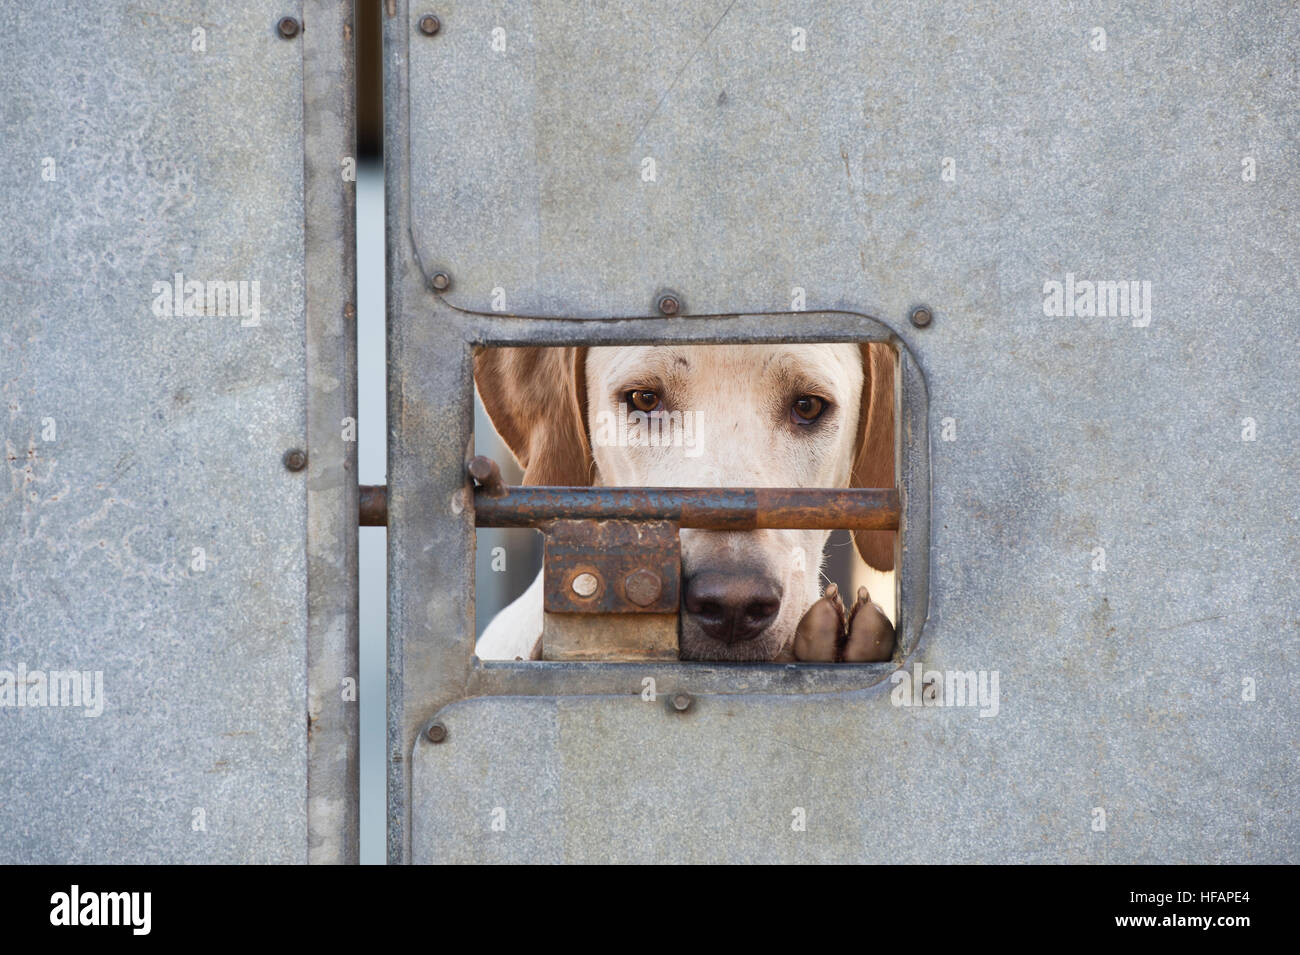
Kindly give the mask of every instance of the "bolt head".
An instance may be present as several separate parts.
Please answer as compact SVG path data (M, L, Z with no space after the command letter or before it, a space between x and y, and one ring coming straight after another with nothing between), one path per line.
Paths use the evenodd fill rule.
M676 297L670 294L666 294L659 297L657 304L658 309L663 315L670 316L678 314L680 307L680 302Z
M684 693L677 693L672 696L671 703L673 709L679 712L683 712L687 710L691 707L693 700L690 694Z
M307 466L307 456L306 452L300 449L292 449L284 453L283 460L284 466L289 470L295 472L301 471Z
M426 14L419 19L419 28L422 33L427 36L431 36L435 35L440 31L441 25L439 18L431 14Z
M930 325L933 319L933 315L930 309L925 306L920 306L912 310L910 316L910 320L913 325L918 328L924 328Z
M437 744L444 742L447 738L448 732L444 724L435 721L426 731L426 735L430 742Z
M299 33L301 29L299 22L296 18L287 16L280 19L277 24L277 31L280 37L287 40L295 38Z
M646 569L642 568L634 571L625 578L624 585L625 593L629 601L639 606L644 607L651 605L658 599L662 592L662 581L658 575Z
M440 291L445 291L450 286L450 278L444 271L433 274L431 282L434 289Z
M575 576L571 583L571 588L578 596L586 598L590 597L596 593L599 587L599 581L597 577L590 573L584 572Z

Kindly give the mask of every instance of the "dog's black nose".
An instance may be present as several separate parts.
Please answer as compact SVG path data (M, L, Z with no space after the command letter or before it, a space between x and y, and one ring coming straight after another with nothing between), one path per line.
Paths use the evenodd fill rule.
M685 581L684 608L708 636L728 644L754 639L773 621L780 609L782 591L778 584L754 573L728 573L703 571Z

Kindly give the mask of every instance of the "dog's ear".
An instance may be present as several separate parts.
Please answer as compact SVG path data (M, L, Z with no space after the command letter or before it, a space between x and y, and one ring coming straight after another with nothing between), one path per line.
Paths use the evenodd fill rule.
M475 356L475 380L480 397L492 423L524 470L523 483L530 485L590 486L594 467L586 424L585 348L565 347L509 347L486 349Z
M865 488L895 488L895 353L888 345L880 343L861 344L864 378L856 446L850 486ZM897 531L857 531L854 536L858 551L867 564L881 572L894 569Z

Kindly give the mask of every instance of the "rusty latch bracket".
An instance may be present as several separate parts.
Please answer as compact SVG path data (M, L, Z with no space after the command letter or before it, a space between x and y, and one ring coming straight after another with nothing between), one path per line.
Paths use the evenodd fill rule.
M678 524L665 521L640 522L617 520L596 521L558 520L542 527L544 535L544 610L549 613L619 614L677 613L679 601L681 563Z
M677 628L681 567L679 532L682 527L721 531L802 528L897 532L901 522L900 494L895 488L810 489L806 488L667 488L506 486L495 462L479 455L467 464L473 481L476 527L534 527L545 534L543 658L549 660L665 660L677 658ZM387 521L387 488L363 487L360 492L360 524L384 526Z
M544 536L542 660L597 660L612 661L675 660L678 656L678 609L681 567L678 525L672 521L592 520L556 520L540 525Z

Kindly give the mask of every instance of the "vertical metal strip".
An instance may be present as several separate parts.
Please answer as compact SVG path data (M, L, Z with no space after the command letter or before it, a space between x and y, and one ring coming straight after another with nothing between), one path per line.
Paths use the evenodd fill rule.
M388 410L388 636L386 761L387 765L387 863L402 864L410 861L410 741L414 719L407 715L405 647L408 635L403 618L406 589L402 584L406 565L400 552L405 533L402 517L411 494L418 494L421 488L408 486L399 448L406 440L404 423L406 396L403 356L407 353L402 333L407 326L403 319L407 298L418 293L419 271L411 265L408 210L409 174L407 159L407 44L409 40L408 16L405 1L383 0L383 68L386 270ZM414 555L424 550L416 546Z
M306 318L308 449L308 749L307 753L308 861L314 864L355 864L359 861L358 561L358 495L356 434L355 71L352 1L348 0L305 0L303 5Z
M472 435L473 403L470 343L456 313L427 287L411 241L407 58L414 16L406 3L395 0L384 5L385 145L388 345L388 556L388 862L405 864L411 860L411 756L419 734L439 708L466 694L471 655L464 641L473 637L473 509L464 472Z

